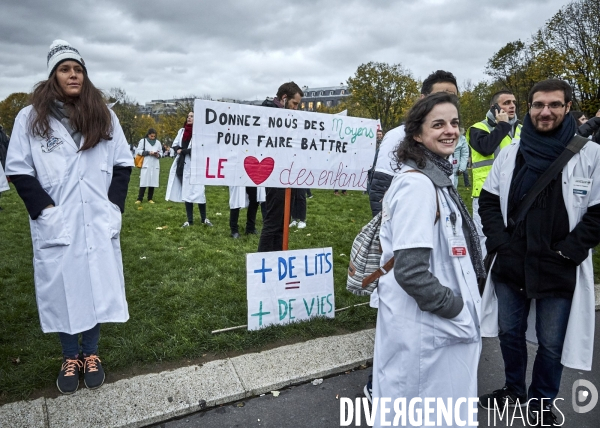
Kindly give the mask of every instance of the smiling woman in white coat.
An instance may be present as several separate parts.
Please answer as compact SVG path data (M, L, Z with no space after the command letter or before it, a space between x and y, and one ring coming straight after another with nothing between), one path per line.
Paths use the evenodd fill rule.
M133 162L126 139L116 116L105 104L101 93L89 80L85 63L78 51L63 40L55 40L50 47L47 65L48 79L37 84L32 95L32 105L21 110L16 118L7 157L6 170L29 213L33 248L34 279L39 316L43 333L58 332L63 352L63 363L56 383L61 393L70 394L77 390L82 371L85 385L92 390L104 383L104 371L97 353L101 322L126 322L129 317L125 292L120 241L121 219Z
M442 411L440 401L450 410L450 418L442 417L442 426L453 426L461 420L476 419L477 405L477 369L481 346L478 317L480 302L477 278L485 276L478 239L474 224L464 203L454 188L451 180L452 166L447 159L453 152L459 137L459 120L456 96L445 93L437 93L419 100L409 112L405 126L406 135L397 152L399 170L383 200L381 232L382 264L394 258L393 271L378 280L379 306L375 341L372 395L376 426L384 426L394 418L394 402L398 399L406 399L405 410L413 403L415 411L406 413L413 427L420 411L423 417L435 422ZM386 416L382 404L387 398L389 412ZM455 405L461 397L467 401ZM428 416L426 409L434 409ZM426 406L427 399L434 399Z
M140 188L136 204L142 203L146 187L148 187L148 202L154 205L153 197L154 189L159 187L160 163L162 148L160 141L156 139L157 134L155 129L150 128L147 133L145 138L140 140L136 149L136 155L140 155L144 157L140 175Z

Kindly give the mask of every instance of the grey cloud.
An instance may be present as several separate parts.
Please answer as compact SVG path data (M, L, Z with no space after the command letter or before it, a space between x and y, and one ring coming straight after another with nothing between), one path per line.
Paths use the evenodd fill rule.
M186 0L159 1L155 0L64 1L4 0L0 20L0 51L3 56L3 65L0 69L0 100L15 91L29 91L37 81L45 78L45 57L51 40L62 37L79 49L86 61L92 80L100 88L120 87L140 102L192 93L243 99L258 99L273 95L280 83L290 80L313 87L339 84L353 75L359 65L369 61L400 63L411 70L416 78L423 78L433 70L441 68L453 71L461 82L470 79L476 82L486 77L484 71L487 59L503 45L518 38L526 39L562 6L563 0L529 0L496 3L473 0L405 0L371 1L367 0L247 1L228 0L193 2Z

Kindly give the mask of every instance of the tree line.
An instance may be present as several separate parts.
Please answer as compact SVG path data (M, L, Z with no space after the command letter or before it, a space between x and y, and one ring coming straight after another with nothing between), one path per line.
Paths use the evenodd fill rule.
M526 41L517 40L509 42L490 57L484 71L490 78L476 83L467 81L460 85L461 120L465 128L483 119L489 107L489 102L493 93L506 89L513 92L517 101L517 113L520 118L527 112L527 97L529 90L536 82L550 78L564 79L571 84L574 90L574 110L583 110L590 118L600 109L600 11L600 0L574 0L564 6ZM401 64L391 64L380 62L369 62L358 67L354 75L347 79L350 95L343 103L333 107L320 106L317 111L325 113L336 113L347 109L350 116L380 119L383 129L388 130L401 124L411 105L418 99L421 81L415 78L410 70ZM152 115L139 114L139 104L128 97L124 89L112 88L106 96L107 103L116 103L112 108L119 119L128 141L132 145L145 136L149 128L155 128L161 141L169 145L183 123L188 112L193 110L192 102L181 102L174 113L158 115L156 119ZM0 123L10 135L16 115L20 109L29 104L29 93L13 93L0 103ZM211 99L206 95L200 98Z

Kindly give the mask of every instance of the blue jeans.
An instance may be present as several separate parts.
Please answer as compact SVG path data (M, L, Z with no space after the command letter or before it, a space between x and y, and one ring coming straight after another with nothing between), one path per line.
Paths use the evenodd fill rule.
M538 343L538 348L534 363L532 375L532 381L527 394L528 399L555 399L559 390L563 368L561 361L561 357L572 300L564 298L549 297L536 300L536 332ZM525 380L526 376L527 360L526 338L527 322L531 300L516 291L505 283L495 282L495 289L498 300L499 318L499 333L500 345L505 366L506 385L519 395L524 396L526 392Z
M85 355L98 354L98 345L100 334L100 324L96 324L93 328L84 332L72 335L70 334L59 332L59 336L62 347L63 356L72 357L80 354L79 341L79 334L81 334L82 339L81 342L81 350Z

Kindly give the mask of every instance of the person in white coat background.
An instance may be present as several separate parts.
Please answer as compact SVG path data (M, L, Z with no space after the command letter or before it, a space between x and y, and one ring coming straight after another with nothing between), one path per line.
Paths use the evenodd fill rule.
M187 227L193 225L193 204L197 203L200 211L202 224L211 227L213 226L206 214L206 206L205 185L199 185L191 184L191 156L193 143L192 139L193 133L194 113L189 111L184 127L179 130L177 135L173 142L172 148L177 155L170 169L168 184L166 194L166 200L177 202L185 202L187 221L183 223L182 227Z
M63 40L55 40L50 47L47 62L48 79L38 83L32 92L32 105L22 109L16 117L8 152L6 171L28 210L33 246L33 261L36 298L42 330L46 333L58 332L63 351L63 361L57 381L58 390L69 395L77 390L81 371L86 386L91 389L99 388L104 382L104 371L97 353L101 323L127 321L129 317L126 299L119 236L126 195L133 162L126 139L116 116L105 104L102 94L90 81L84 61L78 51Z
M256 218L259 205L266 200L266 193L264 187L229 186L230 224L231 237L238 240L240 237L238 224L240 209L247 208L247 212L245 232L246 235L257 235L256 222Z
M552 79L540 82L533 86L528 96L529 112L524 118L521 136L500 152L483 187L479 208L489 254L496 254L483 295L481 332L485 336L498 336L504 363L505 387L479 397L483 408L527 405L533 420L540 420L544 426L563 425L562 417L554 412L554 401L558 394L564 366L579 370L591 370L595 319L594 277L591 250L600 243L600 146L589 141L544 188L527 211L518 218L514 217L523 198L542 174L563 153L577 131L576 121L569 113L574 91L567 82ZM536 340L538 344L530 386L526 387L527 354L526 339Z
M378 294L379 298L373 369L373 410L375 414L375 426L385 426L384 417L391 423L395 411L385 415L375 400L405 398L407 405L414 398L440 398L447 407L450 398L453 409L457 399L477 396L477 370L481 347L479 320L480 296L476 279L485 277L478 236L467 208L451 183L452 166L447 158L453 153L459 137L458 98L452 94L436 93L421 99L409 111L404 128L405 136L396 153L398 171L383 199L381 232L382 264L394 258L393 271L379 278ZM468 420L469 413L476 413L476 404L466 402L458 407L458 419ZM439 410L435 400L431 405L434 421ZM454 426L455 416L449 421L442 419L444 426Z
M467 166L469 155L469 148L468 144L464 135L464 130L465 129L461 128L461 134L453 155L453 184L456 189L458 186L459 176L463 175L465 182L465 186L469 188L468 174L467 170Z
M140 187L136 204L141 204L147 187L148 187L148 202L154 205L153 197L154 193L154 189L159 187L160 165L162 146L160 142L157 138L157 133L155 129L151 128L147 132L146 137L140 140L136 149L136 155L142 155L144 158L140 174Z

